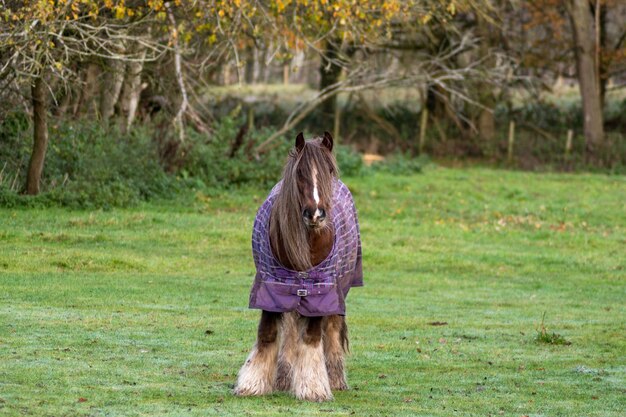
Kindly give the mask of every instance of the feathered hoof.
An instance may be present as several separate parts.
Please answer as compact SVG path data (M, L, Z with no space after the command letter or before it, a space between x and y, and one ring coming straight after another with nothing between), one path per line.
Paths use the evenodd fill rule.
M298 400L301 400L313 402L322 402L329 401L333 400L333 395L331 390L329 386L325 386L322 384L309 384L309 385L298 390L296 390L295 395Z
M292 374L291 367L289 364L279 361L277 368L277 374L276 379L274 383L274 389L277 391L290 391L292 386Z
M274 372L275 363L273 352L266 352L266 354L261 354L255 346L251 353L239 372L238 377L233 393L238 396L258 396L272 393L275 376Z
M346 380L346 375L344 371L344 365L342 360L338 361L327 361L326 365L328 370L330 387L334 391L343 391L349 389Z
M315 347L304 344L300 346L300 351L296 362L293 369L293 393L297 399L302 400L316 402L331 401L333 397L330 385L321 344Z
M344 380L340 380L342 381L331 381L331 383L330 383L332 391L345 391L349 389L349 388L346 381Z
M261 386L256 386L236 386L233 391L234 395L243 397L250 396L260 396L268 394L272 392L271 388L267 389Z
M272 392L272 384L268 381L266 381L261 378L255 378L253 375L249 378L242 378L241 375L237 382L233 391L234 395L239 396L259 396L269 394Z

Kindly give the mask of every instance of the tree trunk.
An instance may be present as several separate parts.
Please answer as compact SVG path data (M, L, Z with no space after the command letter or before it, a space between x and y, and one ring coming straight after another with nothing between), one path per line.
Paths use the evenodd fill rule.
M26 193L30 195L37 195L40 191L40 184L48 141L47 116L47 105L46 101L47 92L43 76L36 78L31 88L31 94L33 109L33 123L34 127L33 144L33 148L28 168L26 188Z
M269 46L263 49L261 55L259 59L259 75L260 79L263 84L268 84L270 75L270 72L268 60L269 51L273 49L273 44L270 40Z
M117 59L107 59L104 70L104 75L101 79L100 94L100 108L99 110L101 119L106 123L114 113L115 109L115 105L119 97L123 82L124 82L124 75L125 65L124 61Z
M120 114L122 118L121 129L124 134L130 128L135 118L142 89L141 76L143 69L146 52L145 46L135 42L132 52L132 56L137 59L127 63L126 69L126 73L123 79L123 83L118 105Z
M305 75L303 70L305 62L306 55L303 51L298 50L295 54L291 62L291 73L290 78L292 83L302 83L304 80L303 76Z
M584 130L586 142L587 158L593 160L598 149L601 145L604 137L602 110L600 98L600 87L597 80L595 57L595 36L592 18L588 0L570 0L570 16L573 29L579 82L584 114Z
M319 70L320 74L320 79L319 90L322 91L328 87L338 82L342 69L336 62L339 58L339 40L332 41L326 41L325 54L329 61L327 61L322 57ZM328 125L334 125L334 120L335 110L337 103L337 95L333 95L321 103L320 108L324 120L328 120Z
M254 84L258 84L259 82L261 70L261 64L260 60L264 58L264 54L260 50L258 47L254 47L253 52L253 70L252 83Z
M600 87L600 102L603 111L605 104L605 99L609 77L608 72L609 74L610 61L602 58L601 51L610 51L609 38L607 35L607 11L608 7L606 4L603 8L597 1L596 6L600 6L599 11L599 17L595 16L595 21L599 23L599 26L596 30L596 45L599 45L599 51L596 52L598 63L597 61L598 73L597 78L599 79ZM594 10L594 14L598 14L598 10Z
M255 48L253 45L246 48L245 59L246 59L245 64L244 78L247 85L250 85L254 83L254 77L255 55Z
M495 120L494 117L493 112L482 108L478 118L478 128L479 134L482 139L486 141L491 141L495 138L496 134ZM488 103L488 99L484 99L480 102L485 105L493 105L493 103L489 102Z
M100 67L96 63L88 62L83 70L82 80L82 84L80 92L80 97L76 102L74 110L74 116L79 117L82 115L91 113L93 111L95 114L96 107L95 98L98 85L97 80L100 74Z
M496 103L496 96L494 98L493 87L486 83L479 82L477 86L478 100L485 108L479 109L477 126L479 135L483 141L492 142L496 135L496 130L494 114L489 110L494 108ZM483 17L478 17L478 32L482 39L479 48L479 52L481 57L489 67L495 66L495 59L491 53L491 48L499 42L495 35L497 32L490 22Z

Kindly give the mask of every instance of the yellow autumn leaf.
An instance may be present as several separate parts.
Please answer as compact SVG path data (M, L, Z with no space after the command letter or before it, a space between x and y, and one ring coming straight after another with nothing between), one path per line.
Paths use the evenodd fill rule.
M121 5L120 5L115 8L115 15L116 19L122 19L125 17L126 11L125 7Z

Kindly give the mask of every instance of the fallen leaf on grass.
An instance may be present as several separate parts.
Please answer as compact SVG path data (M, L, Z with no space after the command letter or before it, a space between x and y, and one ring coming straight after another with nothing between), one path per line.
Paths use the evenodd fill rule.
M79 403L87 402L87 399L83 397L80 397L78 400Z

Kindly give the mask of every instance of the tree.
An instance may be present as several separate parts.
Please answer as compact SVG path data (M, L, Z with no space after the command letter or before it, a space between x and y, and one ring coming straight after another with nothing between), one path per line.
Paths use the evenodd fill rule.
M601 97L598 68L596 61L596 39L590 5L588 0L569 0L568 9L573 29L577 70L584 115L584 130L586 141L586 148L589 158L593 159L603 142L604 134Z
M558 0L538 0L530 2L520 2L507 8L504 31L507 51L520 62L518 72L542 82L541 88L551 89L550 81L561 75L577 74L584 114L584 130L588 157L593 160L604 135L602 112L607 84L610 78L618 76L626 71L626 27L623 23L626 18L626 4L619 0L569 0L565 2Z
M107 120L111 115L122 84L121 75L125 61L136 61L135 57L125 54L124 45L130 42L138 42L151 51L153 57L160 55L167 48L158 41L140 34L147 31L140 27L149 27L156 15L150 7L141 6L134 8L126 7L123 1L118 2L74 1L69 0L45 1L24 0L7 2L1 10L0 31L0 82L3 87L9 85L30 85L33 127L33 146L27 173L25 192L32 195L39 193L47 146L48 97L53 93L56 85L75 82L77 78L76 67L81 67L77 63L84 62L93 68L93 60L105 61L109 67L104 80L99 108L102 116ZM93 75L90 82L96 82Z
M28 172L26 186L26 193L34 196L40 192L40 183L48 142L47 111L47 95L46 86L43 73L40 76L33 79L31 96L33 109L33 126L34 133L33 148L28 167Z
M477 36L461 34L456 23L456 15L475 14L484 15L490 8L488 1L366 1L362 2L340 1L290 1L288 8L278 9L279 14L273 13L271 8L266 14L276 21L274 35L279 40L284 33L293 34L320 58L320 89L315 97L295 108L281 129L256 148L258 152L267 151L270 143L320 105L324 111L326 120L331 119L337 94L393 86L415 89L423 85L430 84L458 99L479 104L471 98L467 85L469 80L487 76L487 83L494 84L501 81L506 59L499 65L484 65L483 59L449 65L460 56L478 48ZM399 51L403 53L414 52L416 59L408 66L385 66ZM437 47L432 47L433 31L448 37ZM290 42L284 42L287 49Z

